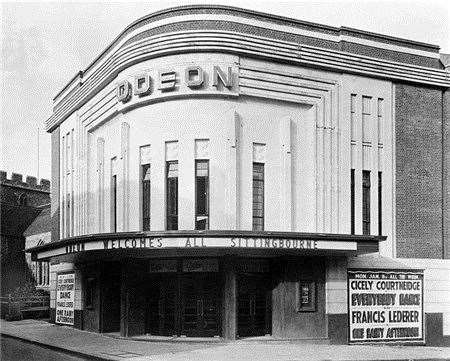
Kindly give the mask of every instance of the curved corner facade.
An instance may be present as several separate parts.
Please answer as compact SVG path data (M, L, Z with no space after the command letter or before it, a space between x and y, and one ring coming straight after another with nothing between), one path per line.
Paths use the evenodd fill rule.
M32 249L33 258L52 260L52 319L88 330L135 335L222 337L226 339L268 335L283 339L321 339L339 343L347 342L347 270L358 255L377 252L388 258L418 256L425 236L431 258L448 258L448 233L442 216L448 208L448 184L443 183L449 152L443 129L448 129L448 100L449 74L440 63L437 47L344 28L337 29L228 7L195 6L170 9L140 19L126 28L86 70L80 73L55 97L54 112L46 124L52 135L52 242ZM407 155L414 140L414 155L420 157L432 147L434 158L424 156L420 162L422 184L430 184L433 200L418 199L428 211L419 211L407 189L420 190L411 176L419 165ZM59 285L73 283L73 314L58 309ZM411 219L428 224L427 230L416 229L413 237L409 235ZM420 132L415 125L425 118L428 124Z

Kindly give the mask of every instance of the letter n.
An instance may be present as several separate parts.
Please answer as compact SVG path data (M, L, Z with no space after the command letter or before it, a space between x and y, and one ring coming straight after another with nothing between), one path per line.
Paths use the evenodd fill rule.
M219 79L220 79L224 86L228 88L232 88L232 68L228 66L228 74L226 75L224 71L219 67L218 66L214 66L213 71L213 85L214 87L218 87Z

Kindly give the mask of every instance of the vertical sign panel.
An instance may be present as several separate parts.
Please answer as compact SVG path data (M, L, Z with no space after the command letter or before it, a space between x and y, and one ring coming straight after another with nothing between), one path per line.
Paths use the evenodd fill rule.
M423 272L418 271L400 270L348 270L349 343L374 342L424 342L423 325Z
M65 274L58 274L57 278L56 309L56 323L61 324L74 325L74 304L75 282L75 273L67 273Z

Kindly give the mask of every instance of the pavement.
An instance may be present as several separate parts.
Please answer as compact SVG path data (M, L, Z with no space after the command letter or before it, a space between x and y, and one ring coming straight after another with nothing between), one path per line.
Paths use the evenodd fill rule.
M8 337L46 347L52 350L95 360L162 361L194 361L198 360L235 361L264 361L271 360L288 361L373 360L400 360L404 361L423 360L450 360L450 347L404 346L374 345L331 345L317 344L293 341L250 341L242 340L231 342L199 342L141 341L127 339L79 330L67 326L55 325L42 320L27 320L8 322L0 319L0 332L3 337Z

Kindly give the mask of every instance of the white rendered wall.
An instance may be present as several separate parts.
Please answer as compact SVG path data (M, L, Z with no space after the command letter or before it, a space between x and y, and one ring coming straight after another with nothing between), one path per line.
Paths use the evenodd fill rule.
M92 132L92 138L104 138L105 178L105 209L109 208L110 191L108 187L111 171L110 160L115 157L120 161L121 125L125 122L130 126L129 137L129 183L123 182L122 174L118 171L119 187L128 186L129 226L125 228L122 214L119 210L118 231L131 231L140 229L139 205L139 151L141 146L150 145L151 171L151 230L165 230L165 142L178 142L179 182L179 229L194 229L195 200L194 192L195 141L201 139L209 139L208 154L210 165L210 229L235 229L233 210L226 207L227 195L236 179L231 179L228 171L227 154L230 150L227 133L229 128L235 128L235 122L239 122L240 132L239 154L241 158L238 178L240 193L240 229L252 230L252 156L254 143L265 144L267 149L265 159L265 229L270 230L291 230L283 228L284 220L280 218L279 210L283 195L279 191L280 161L282 150L280 139L280 120L287 117L296 122L302 122L304 127L314 129L314 125L308 118L307 108L303 107L258 101L246 102L233 102L217 99L183 99L139 108L115 118ZM308 192L304 192L305 198L301 199L303 222L296 226L297 231L315 231L310 226L310 220L314 218L314 203L308 204ZM312 150L307 147L308 142L299 138L297 153L304 155L306 159L313 159ZM310 177L298 177L297 185L303 189L313 188L314 179ZM93 167L89 170L90 184L95 184L97 171ZM91 159L95 159L96 145L93 141L89 150ZM105 231L109 230L110 215L105 211ZM118 196L118 208L122 210L124 197ZM95 196L89 205L93 210L96 206ZM91 224L97 225L98 219ZM119 195L123 192L119 188ZM91 232L95 232L94 226Z
M398 258L397 260L413 268L424 269L424 313L443 313L443 334L448 336L450 333L450 260L436 259L410 259Z
M395 234L393 172L392 86L390 82L303 68L220 54L187 54L150 60L134 65L118 75L117 80L132 79L135 74L148 70L153 74L159 69L172 69L177 72L177 90L168 92L155 91L147 98L134 96L128 104L117 103L114 80L61 125L61 227L69 224L63 218L68 216L64 202L72 193L73 223L61 236L111 231L110 184L112 171L118 176L118 213L117 231L140 230L139 177L140 146L149 146L151 163L151 230L165 230L165 143L177 141L178 146L179 176L179 229L194 229L194 169L196 140L207 139L210 164L210 229L252 229L252 165L255 147L264 147L265 179L265 230L311 232L350 233L350 168L370 170L372 175L371 234L377 234L376 174L381 169L383 173L383 235L388 235L388 241L381 245L381 253L391 256ZM205 71L205 86L198 90L188 89L183 81L183 68L199 64ZM233 71L233 85L230 89L210 87L213 64ZM361 178L356 176L356 234L361 234ZM370 120L363 126L361 118L363 96L372 98ZM73 136L73 164L66 166L64 138ZM377 103L383 101L381 128Z
M347 257L327 257L326 282L326 314L346 314L348 309L347 298Z

